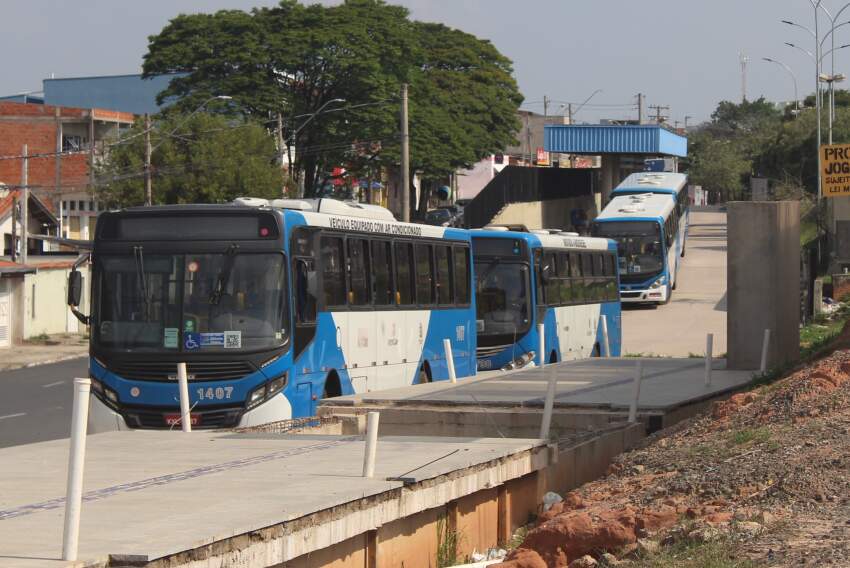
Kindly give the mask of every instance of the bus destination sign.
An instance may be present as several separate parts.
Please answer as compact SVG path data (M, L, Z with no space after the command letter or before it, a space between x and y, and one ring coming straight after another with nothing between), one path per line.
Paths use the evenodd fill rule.
M829 197L850 196L850 144L821 145L821 163L822 193L823 197Z

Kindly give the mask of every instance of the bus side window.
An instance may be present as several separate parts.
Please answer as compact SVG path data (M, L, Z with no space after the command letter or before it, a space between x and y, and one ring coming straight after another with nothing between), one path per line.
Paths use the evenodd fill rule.
M569 257L567 253L560 253L557 255L558 275L560 283L560 304L565 305L572 302L572 287L570 277Z
M590 253L581 253L581 267L584 280L584 303L593 303L596 299L594 287L593 271L592 262L592 258Z
M378 306L393 305L393 289L390 276L391 272L391 244L387 241L372 241L372 267L374 294L374 303Z
M595 253L593 256L595 282L594 286L596 290L596 298L600 301L607 301L608 297L607 287L606 256L602 253Z
M368 241L364 239L360 239L348 238L349 256L349 275L350 281L349 304L355 306L363 306L371 304L371 287L369 283L369 252Z
M454 266L455 300L457 304L464 305L468 305L470 301L470 276L469 249L466 247L455 247L454 252Z
M396 304L401 305L408 306L414 303L413 299L412 258L412 244L405 242L396 242L394 245L396 258L396 282L397 286L396 299Z
M452 290L450 272L450 266L451 246L437 245L434 248L435 257L437 301L441 305L448 305L452 303Z
M536 283L536 303L541 306L545 304L543 280L543 255L541 249L536 249L533 256L535 269L534 271Z
M315 323L316 319L317 305L317 281L314 260L309 258L299 258L295 260L295 293L296 323L303 324Z
M546 276L545 287L546 305L557 306L560 301L560 293L559 282L557 277L556 262L556 258L554 252L544 251L544 272Z
M586 290L582 276L582 268L580 262L580 255L577 253L569 253L571 283L574 302L583 303L586 297Z
M321 252L323 287L323 298L325 306L344 306L346 301L345 271L343 241L340 237L321 236Z
M619 298L619 291L617 283L617 257L613 254L607 253L605 257L606 261L606 270L607 278L606 282L607 298L610 301L617 301Z
M432 246L424 244L416 244L414 247L415 254L416 298L418 305L430 305L434 303L434 288L433 265L431 256Z

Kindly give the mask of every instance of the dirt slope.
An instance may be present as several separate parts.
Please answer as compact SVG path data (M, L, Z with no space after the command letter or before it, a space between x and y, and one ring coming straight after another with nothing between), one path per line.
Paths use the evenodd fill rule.
M731 557L748 559L757 564L784 566L850 566L850 349L850 336L846 329L836 345L841 349L783 379L715 404L711 411L648 438L641 448L621 456L604 479L592 482L565 496L565 500L541 515L537 526L529 531L523 543L500 566L504 568L532 568L591 565L587 554L610 565L616 562L613 557L600 558L603 552L615 552L620 559L651 556L655 549L684 539L697 542L722 540Z

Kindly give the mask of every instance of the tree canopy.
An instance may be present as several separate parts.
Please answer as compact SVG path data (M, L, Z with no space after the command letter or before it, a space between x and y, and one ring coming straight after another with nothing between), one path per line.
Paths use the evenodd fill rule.
M278 6L245 12L226 10L210 14L181 15L171 20L159 34L150 37L143 68L145 76L181 72L159 96L159 101L173 100L179 109L189 112L213 95L230 95L234 103L229 109L265 121L280 113L285 119L285 142L296 172L304 169L306 195L313 195L333 166L341 165L355 171L377 165L396 165L399 160L399 93L402 82L410 85L411 168L427 179L438 179L510 144L519 126L515 112L522 100L512 73L512 64L491 43L447 26L411 21L407 9L377 0L348 0L337 6L303 5L293 0L283 0Z
M197 113L188 117L178 113L171 113L156 124L156 130L152 132L152 195L154 204L211 203L230 201L238 196L280 197L283 185L281 170L276 161L277 152L273 140L262 126L243 120L205 113ZM96 195L99 201L109 206L128 206L144 204L144 162L145 148L144 123L140 118L134 125L109 151L106 159L97 169Z

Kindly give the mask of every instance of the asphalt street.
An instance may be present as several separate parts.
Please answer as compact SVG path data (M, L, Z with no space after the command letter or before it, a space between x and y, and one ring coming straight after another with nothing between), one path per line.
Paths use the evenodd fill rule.
M83 357L57 363L19 369L0 373L0 387L4 394L0 398L0 447L4 447L69 437L73 395L73 378L88 376L88 359Z

